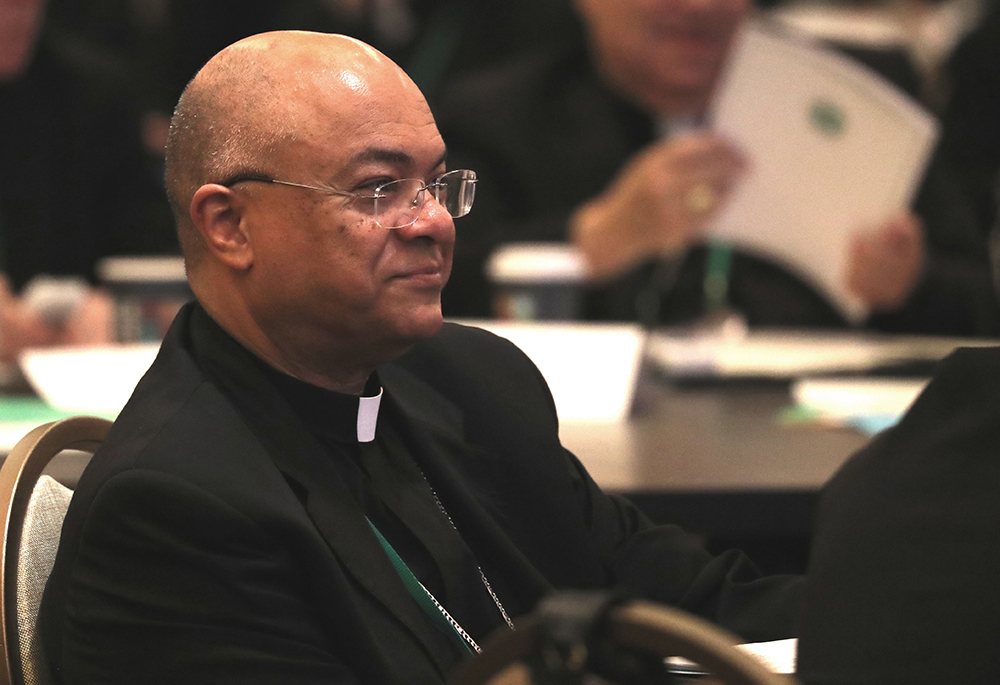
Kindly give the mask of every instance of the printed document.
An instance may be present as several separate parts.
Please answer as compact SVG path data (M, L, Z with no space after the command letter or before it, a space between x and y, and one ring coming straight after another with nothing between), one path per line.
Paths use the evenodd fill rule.
M862 65L828 48L767 32L760 25L748 25L738 39L709 113L713 129L738 144L750 159L750 170L721 211L709 234L780 263L824 294L849 320L859 321L867 315L864 305L848 293L845 282L849 245L854 234L878 228L884 221L908 207L922 176L939 131L935 119L896 87Z

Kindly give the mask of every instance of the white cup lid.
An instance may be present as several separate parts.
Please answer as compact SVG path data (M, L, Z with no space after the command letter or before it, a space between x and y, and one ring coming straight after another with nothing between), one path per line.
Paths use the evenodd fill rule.
M487 276L491 282L499 284L528 283L580 283L584 280L586 268L583 256L576 247L566 243L525 243L502 244L491 255L486 268Z
M177 256L117 256L101 259L97 266L97 273L100 280L106 283L186 283L187 279L183 257Z

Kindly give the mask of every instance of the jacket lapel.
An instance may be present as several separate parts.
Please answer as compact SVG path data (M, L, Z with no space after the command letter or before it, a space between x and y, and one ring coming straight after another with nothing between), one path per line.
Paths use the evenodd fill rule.
M229 348L225 359L212 358L206 365L214 381L219 384L265 449L278 469L296 485L296 493L317 529L344 569L406 627L444 675L454 664L454 658L448 638L430 627L429 620L407 590L368 524L363 512L331 461L332 457L309 431L263 374L245 372L256 364L242 347L228 338ZM254 416L278 417L280 430L263 430ZM224 366L240 365L240 373L226 373Z
M399 423L406 432L405 440L414 448L414 456L433 487L447 503L446 507L461 535L483 565L491 568L504 579L503 585L517 589L517 597L500 597L511 616L530 611L541 597L552 591L552 586L514 544L489 510L480 493L474 492L456 468L457 464L483 462L495 457L479 446L471 445L465 439L463 427L464 416L460 408L431 386L399 366L387 365L379 368L379 375L386 392L383 399L385 416L395 414L403 419Z

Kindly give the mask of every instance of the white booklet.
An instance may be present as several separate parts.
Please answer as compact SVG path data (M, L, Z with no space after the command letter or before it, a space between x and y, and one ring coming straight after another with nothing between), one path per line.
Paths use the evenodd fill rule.
M797 651L797 637L772 641L740 644L736 646L758 659L767 669L774 673L781 674L794 674L796 669ZM674 674L682 676L699 676L709 674L697 664L687 659L676 657L670 657L666 661L668 671Z
M749 157L751 168L710 229L710 235L737 244L743 249L781 263L815 287L850 320L858 321L868 314L864 306L846 290L847 257L851 238L858 232L877 228L887 219L909 206L939 133L936 120L918 104L873 71L829 48L772 33L760 25L749 24L738 38L709 112L713 129L737 143Z

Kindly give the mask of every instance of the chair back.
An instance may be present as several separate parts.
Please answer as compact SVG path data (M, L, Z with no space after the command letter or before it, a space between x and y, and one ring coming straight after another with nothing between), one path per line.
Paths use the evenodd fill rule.
M0 685L47 685L51 680L36 632L38 608L57 551L62 522L73 492L42 472L55 455L67 449L93 452L107 434L112 422L105 419L79 416L36 427L18 442L0 467L0 524L3 534L3 543L0 547L0 637L3 666L0 670Z
M756 658L738 648L736 638L720 628L686 612L664 605L643 601L633 601L611 609L608 615L607 631L616 644L650 653L659 657L680 657L694 662L714 677L712 681L730 685L794 685L798 682L792 677L771 672ZM483 645L483 651L458 669L448 685L532 685L531 673L525 662L535 645L538 623L537 616L530 615L515 622L516 630L499 632Z

